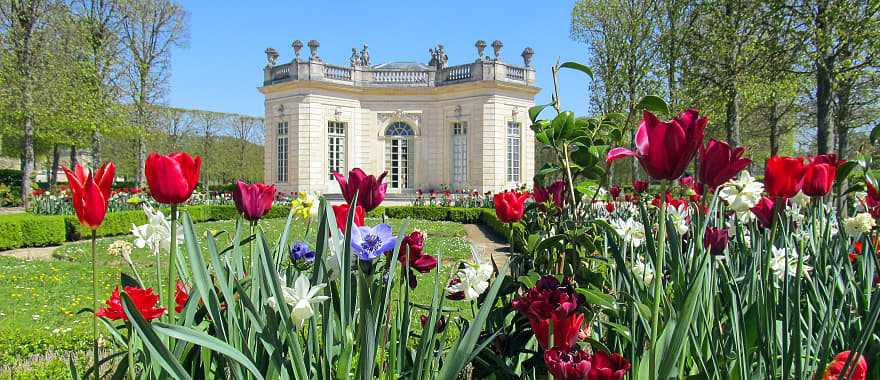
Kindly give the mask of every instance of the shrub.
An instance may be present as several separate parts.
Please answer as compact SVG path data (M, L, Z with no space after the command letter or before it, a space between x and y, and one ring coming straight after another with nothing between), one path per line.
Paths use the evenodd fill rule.
M20 247L23 241L21 223L14 219L7 217L0 217L0 250L6 250Z
M447 216L448 212L446 207L426 206L389 206L384 208L386 217L398 219L418 219L436 221L440 221L447 220Z
M97 230L97 236L102 237L107 236L111 236L129 233L133 225L139 225L147 223L147 219L143 211L122 211L107 213L102 224ZM80 224L79 220L74 216L66 216L65 218L67 225L67 237L69 241L81 240L91 237L91 230Z
M524 236L525 230L524 226L520 223L509 224L501 222L497 217L494 210L490 209L481 209L482 211L480 217L481 221L491 229L496 234L506 240L509 240L511 235L511 225L513 229L513 233L517 236ZM513 239L516 243L515 249L522 249L519 239Z
M447 213L447 220L462 223L477 223L481 221L481 215L484 209L476 208L471 208L449 207Z

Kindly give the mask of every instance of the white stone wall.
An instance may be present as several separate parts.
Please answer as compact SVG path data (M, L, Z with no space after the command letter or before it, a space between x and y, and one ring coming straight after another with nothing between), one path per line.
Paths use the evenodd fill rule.
M329 121L346 122L346 169L360 167L370 174L378 174L385 170L385 128L394 121L401 120L411 125L417 134L410 144L415 155L410 191L436 189L452 183L452 123L459 120L467 123L468 162L467 187L481 191L497 191L518 187L520 183L507 183L506 130L508 122L515 120L521 123L521 183L531 183L534 172L534 135L529 126L527 111L533 104L532 96L536 90L532 87L517 91L506 88L502 90L485 83L468 84L466 89L455 89L456 85L425 89L369 89L358 91L312 86L300 81L286 84L284 89L264 90L266 117L266 182L276 182L276 128L279 121L288 120L289 152L289 181L277 184L280 191L316 191L335 194L339 189L326 172L328 152L327 127Z

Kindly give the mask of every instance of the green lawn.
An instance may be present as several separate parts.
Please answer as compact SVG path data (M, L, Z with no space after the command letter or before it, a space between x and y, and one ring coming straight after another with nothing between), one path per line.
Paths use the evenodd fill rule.
M55 251L55 258L49 261L23 260L0 256L0 345L0 367L18 362L39 353L86 349L89 345L91 326L88 314L77 315L78 310L91 306L91 272L89 242L81 242L63 246ZM425 252L441 256L442 262L441 270L445 279L456 262L469 259L471 254L463 226L459 223L412 220L406 230L418 229L427 232ZM107 298L112 290L119 282L119 273L131 271L120 257L108 256L106 246L119 239L134 241L132 235L98 240L99 300ZM135 249L131 256L147 286L154 286L156 259L144 249ZM228 243L236 224L231 221L202 223L195 226L199 237L207 230L231 232L219 235L221 244ZM430 303L432 275L419 275L424 282L414 292L414 303ZM278 239L284 227L286 219L268 219L260 223L270 240ZM297 223L291 229L291 240L302 240L305 229L304 223ZM397 233L403 221L391 219L387 221ZM316 232L313 224L307 240L312 244ZM161 262L164 271L167 256L163 256ZM380 220L368 219L367 224L375 224Z

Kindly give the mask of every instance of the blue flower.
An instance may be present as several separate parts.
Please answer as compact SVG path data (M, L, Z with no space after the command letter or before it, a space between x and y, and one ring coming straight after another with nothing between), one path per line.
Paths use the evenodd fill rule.
M290 255L291 261L295 262L300 260L304 260L308 262L311 262L315 260L316 253L310 249L307 243L303 242L297 242L290 248Z
M396 237L392 234L392 230L390 226L386 224L380 224L373 227L357 227L352 231L351 246L354 252L360 260L367 261L371 261L375 259L385 252L392 251L396 244Z

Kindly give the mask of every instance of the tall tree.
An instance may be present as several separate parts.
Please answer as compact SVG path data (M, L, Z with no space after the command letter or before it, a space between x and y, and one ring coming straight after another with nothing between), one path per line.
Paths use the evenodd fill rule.
M177 3L170 0L140 0L122 2L120 6L122 42L126 49L128 61L126 90L134 107L134 118L140 133L137 146L139 166L135 182L139 185L144 181L144 164L146 157L146 146L145 135L149 129L154 127L155 121L150 111L150 106L159 102L163 96L169 72L170 58L173 47L184 46L188 36L186 11Z
M9 82L15 82L14 87L15 98L13 106L22 130L22 187L21 196L22 204L26 209L29 205L31 178L35 165L34 143L35 139L35 124L34 95L35 71L40 63L38 57L46 46L45 36L42 32L47 26L47 19L53 8L58 4L52 0L5 0L0 3L0 16L6 36L5 41L9 46L12 53L11 65L14 75Z

